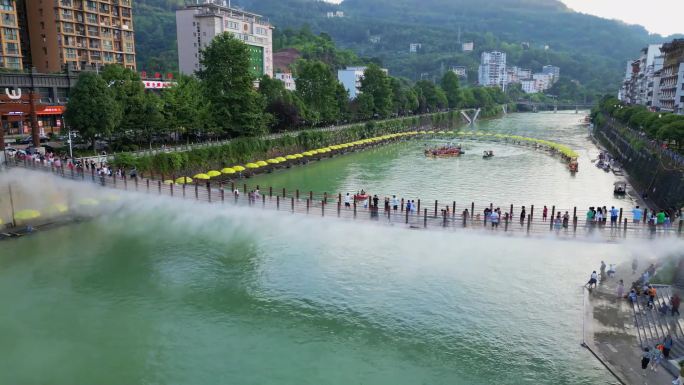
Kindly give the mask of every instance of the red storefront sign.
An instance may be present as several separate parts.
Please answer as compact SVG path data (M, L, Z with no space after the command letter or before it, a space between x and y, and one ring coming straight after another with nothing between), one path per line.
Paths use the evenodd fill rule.
M160 89L169 88L174 86L178 83L175 82L163 81L143 81L144 87L147 89Z
M65 110L65 106L45 106L43 107L39 107L37 111L36 110L37 115L59 115L63 114Z

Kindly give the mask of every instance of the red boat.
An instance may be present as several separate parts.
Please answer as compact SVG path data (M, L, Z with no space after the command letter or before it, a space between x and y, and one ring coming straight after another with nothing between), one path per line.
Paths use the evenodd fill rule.
M369 195L364 192L360 193L358 193L354 195L354 200L358 202L368 200L370 197L370 195Z
M453 146L449 145L435 148L425 149L425 156L436 157L457 157L465 153L460 146Z

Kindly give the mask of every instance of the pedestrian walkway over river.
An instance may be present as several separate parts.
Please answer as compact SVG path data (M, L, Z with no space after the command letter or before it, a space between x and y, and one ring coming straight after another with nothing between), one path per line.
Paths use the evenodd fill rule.
M56 178L63 178L76 183L95 184L105 189L142 193L162 197L197 201L230 210L234 206L280 211L286 213L333 218L350 221L355 220L409 228L448 231L478 230L500 235L551 236L561 239L585 239L614 241L633 238L682 238L684 224L682 220L668 226L651 226L642 221L635 223L625 209L621 209L617 223L611 224L610 218L603 224L585 221L583 208L573 207L548 207L548 219L542 217L542 206L527 205L525 214L521 216L523 208L514 206L500 207L503 216L495 227L485 217L483 212L486 208L493 209L498 208L481 202L447 202L415 200L416 208L407 213L403 199L399 208L386 210L381 201L377 209L372 209L362 203L353 202L346 208L341 194L315 194L311 192L264 189L250 199L247 185L218 188L196 184L192 185L167 185L160 181L143 178L101 177L36 163L10 162L10 168L45 173ZM552 221L558 214L570 216L566 226ZM505 219L503 213L510 213L509 219Z

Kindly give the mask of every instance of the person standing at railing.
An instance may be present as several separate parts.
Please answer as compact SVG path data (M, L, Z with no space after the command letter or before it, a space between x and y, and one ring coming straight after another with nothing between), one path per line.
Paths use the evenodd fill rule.
M642 215L643 212L642 211L639 206L638 204L632 211L633 222L634 224L638 224L641 223Z
M526 216L525 206L522 206L520 216L520 224L521 226L524 225L525 220Z
M547 220L548 213L548 209L546 205L544 205L542 213L542 218L543 222L546 222Z
M500 215L499 212L499 208L496 209L489 214L489 218L491 222L492 228L497 228L499 224Z
M349 193L347 192L344 198L344 206L347 208L351 207L351 197Z
M617 226L617 222L618 218L619 210L612 206L610 210L611 223L611 227L613 227Z
M393 210L396 211L397 211L400 203L396 195L393 195L391 202Z

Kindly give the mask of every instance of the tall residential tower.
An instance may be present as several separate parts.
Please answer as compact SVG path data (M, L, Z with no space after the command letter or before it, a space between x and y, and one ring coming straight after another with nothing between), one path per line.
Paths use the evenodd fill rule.
M0 16L2 27L0 30L0 43L2 47L0 49L0 68L19 70L23 69L22 58L22 54L20 38L21 35L19 27L17 8L17 4L15 0L0 0Z
M479 67L478 76L480 86L497 86L504 90L507 83L506 60L506 53L495 51L491 52L483 52L481 58L481 64Z
M136 70L135 48L132 9L132 0L25 0L32 60L33 66L41 72L59 72L66 68L77 70L96 70L107 64L117 64Z

